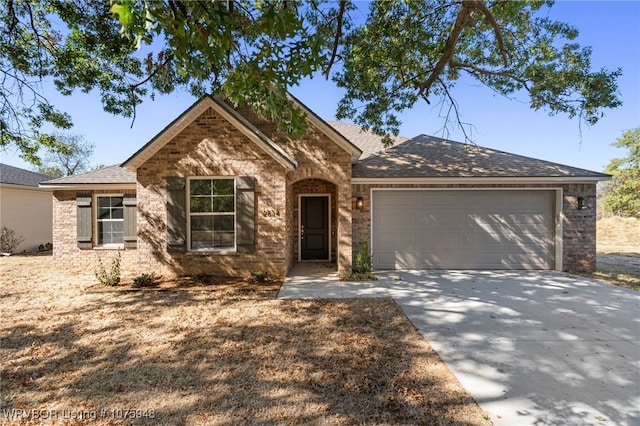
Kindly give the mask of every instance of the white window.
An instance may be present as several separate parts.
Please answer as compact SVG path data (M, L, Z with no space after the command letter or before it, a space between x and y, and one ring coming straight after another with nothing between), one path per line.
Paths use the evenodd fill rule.
M189 183L189 201L188 205L189 213L189 249L194 251L219 250L234 250L236 245L235 220L235 178L190 178Z
M97 233L98 245L103 246L121 245L124 244L124 217L123 196L97 196Z

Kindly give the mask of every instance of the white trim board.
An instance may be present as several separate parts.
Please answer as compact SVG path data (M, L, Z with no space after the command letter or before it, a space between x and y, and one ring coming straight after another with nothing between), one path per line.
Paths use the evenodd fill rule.
M602 178L604 177L426 177L404 178L362 178L354 177L351 181L352 184L520 184L558 184L595 183L606 180L610 180L610 177Z

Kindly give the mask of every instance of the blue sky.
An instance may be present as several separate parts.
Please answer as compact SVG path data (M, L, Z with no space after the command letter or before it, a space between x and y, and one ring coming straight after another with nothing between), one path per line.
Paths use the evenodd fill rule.
M579 44L593 47L592 65L595 70L604 67L612 70L621 67L623 74L619 80L619 90L623 105L617 109L605 111L605 116L594 126L590 127L564 115L549 116L545 111L531 111L526 98L508 100L476 84L460 84L452 91L459 104L463 122L470 123L473 142L482 146L597 171L602 171L611 158L623 156L625 152L610 146L624 131L640 125L640 1L573 1L565 0L556 2L548 16L572 24L580 30ZM44 87L45 93L57 106L71 114L75 124L71 132L81 134L97 145L91 163L108 165L120 163L126 159L193 103L195 99L186 93L177 93L147 101L138 108L136 121L131 129L131 119L113 116L102 111L98 95L77 93L70 97L59 96L51 87ZM413 137L423 133L463 141L463 135L454 129L447 135L442 133L443 121L439 107L420 102L413 110L402 115L401 136ZM321 78L307 81L291 89L291 93L326 120L334 119L335 107L342 92L331 83ZM22 161L13 149L0 153L0 162L31 169L31 165Z

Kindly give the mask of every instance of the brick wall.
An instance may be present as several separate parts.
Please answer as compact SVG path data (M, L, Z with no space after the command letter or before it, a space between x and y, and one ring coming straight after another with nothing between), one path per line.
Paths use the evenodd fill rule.
M202 272L234 276L248 276L252 271L263 270L277 277L285 276L287 268L286 183L284 168L222 117L209 108L182 132L169 142L137 170L138 216L138 247L140 271L160 271L164 274L178 275ZM253 176L255 180L255 192L256 212L255 220L256 238L255 251L251 253L221 252L168 252L166 241L166 178L172 176L190 177L197 176L223 177L228 176Z
M596 185L576 184L572 185L563 185L563 256L564 270L570 272L593 272L596 268ZM578 211L578 197L584 197L587 208Z
M273 123L259 118L246 109L239 111L265 134L278 144L300 164L295 171L288 171L268 154L212 109L208 109L137 169L137 249L122 252L125 268L135 274L151 272L168 275L192 274L202 272L224 275L245 276L256 270L264 270L277 277L283 277L297 258L298 242L297 194L312 192L331 194L331 208L332 258L337 260L339 271L344 272L351 268L351 156L311 124L303 137L297 138L278 131ZM249 176L255 177L255 250L251 253L221 252L169 252L167 248L166 177L194 177L195 176L226 177ZM76 192L57 191L54 206L55 224L54 235L54 254L59 260L85 266L95 261L100 253L109 256L116 252L107 250L79 250L76 246Z
M132 277L138 275L137 260L137 253L135 249L130 250L103 248L98 248L82 250L77 247L77 215L76 196L92 196L96 194L128 194L136 192L131 190L111 190L107 191L54 191L53 196L53 255L58 265L64 265L65 269L70 273L78 271L94 271L100 257L107 266L120 251L122 260L121 268L123 277ZM92 240L97 241L95 221L92 227ZM96 203L92 201L92 218L96 218Z
M594 271L596 267L596 184L580 184L562 185L550 184L548 185L528 185L526 188L561 188L563 193L562 210L563 270L569 272L583 272ZM371 205L370 194L372 188L525 188L521 185L447 185L389 184L385 185L356 184L352 185L353 198L363 197L365 207L361 210L353 209L353 255L355 256L359 242L370 239L370 228ZM577 196L585 197L587 208L583 210L577 210Z
M316 185L319 180L327 183L323 190L328 190L332 195L332 220L334 224L332 240L336 242L332 259L337 262L339 273L345 273L351 269L352 259L352 231L351 212L352 208L351 179L351 156L312 124L308 124L305 135L300 138L293 137L277 130L275 123L261 119L246 108L240 108L239 112L249 121L280 146L297 161L299 166L295 170L286 172L287 190L287 206L288 266L297 260L298 240L297 194L306 187ZM309 183L302 183L307 180L313 180ZM298 188L295 192L294 185Z

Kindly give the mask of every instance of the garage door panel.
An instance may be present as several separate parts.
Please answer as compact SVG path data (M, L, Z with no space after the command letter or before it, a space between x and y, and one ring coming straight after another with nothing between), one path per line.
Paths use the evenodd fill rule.
M434 255L424 254L413 255L406 253L387 253L373 259L378 261L380 266L377 267L380 269L415 269L415 265L418 261L426 265L423 269L442 269L446 266L443 260Z
M451 235L450 233L438 231L431 231L422 233L414 232L414 239L417 246L422 248L421 251L429 252L428 250L424 250L425 247L436 246L443 248L452 249L460 246L459 235Z
M505 265L505 269L551 269L553 265L537 256L533 256L525 254L510 254L504 258ZM522 267L524 264L524 268Z
M373 191L372 239L373 267L384 269L551 269L555 266L555 231L554 210L555 194L553 190L462 190L448 191L409 190L405 191Z
M537 214L527 215L523 213L521 214L510 214L503 217L504 223L508 225L524 225L526 226L539 224L538 225L550 226L552 222L553 222L549 216L551 212L547 214L539 213Z
M378 205L382 207L386 206L397 207L418 207L419 200L417 200L411 197L408 197L401 191L397 192L391 192L384 197L378 200Z
M460 222L460 218L456 215L451 215L450 212L448 213L443 210L442 212L427 214L421 214L416 222L418 225L423 226L445 227L452 226L459 226Z
M380 237L385 240L388 246L395 247L406 247L407 249L411 246L415 245L416 241L416 233L407 234L409 233L381 233Z
M418 205L422 208L436 207L449 208L454 207L459 205L462 199L460 194L458 193L447 191L445 191L440 193L438 197L426 198L418 196L413 198ZM415 191L408 191L408 193L415 194Z
M373 255L373 261L379 269L415 269L414 265L418 262L422 262L426 265L425 268L436 269L440 269L444 267L444 263L437 256L433 255L416 252L412 253L405 251L401 253L397 252L378 253Z
M471 230L466 233L461 233L457 236L459 241L464 244L468 244L480 241L485 243L498 242L503 244L509 242L516 242L525 245L533 244L537 245L547 242L553 238L553 232L547 229L532 230L528 228L523 228L516 230L503 227L495 227L490 229L477 229ZM446 237L449 233L439 233Z

